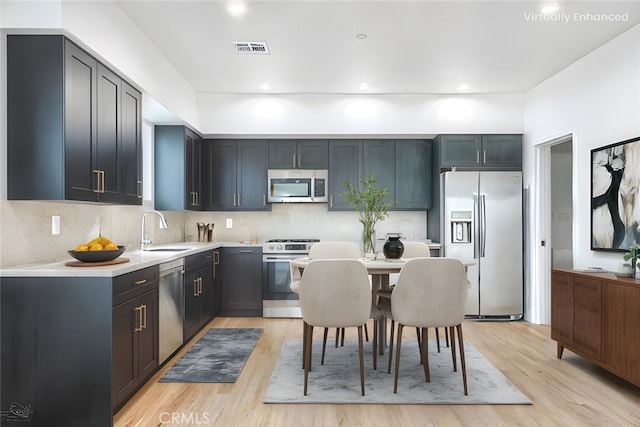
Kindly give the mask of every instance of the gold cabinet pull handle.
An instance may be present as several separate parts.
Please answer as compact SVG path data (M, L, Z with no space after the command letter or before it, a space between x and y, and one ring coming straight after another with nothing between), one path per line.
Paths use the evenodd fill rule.
M147 328L147 308L146 304L142 304L144 305L141 305L141 314L143 311L143 315L141 317L142 321L141 326L141 330L143 330Z
M292 164L293 168L296 168L296 155L294 152L293 156L293 160L292 158L293 161Z
M483 150L483 163L486 163L487 159L486 161L486 150Z
M241 206L241 193L238 193L237 200L237 205L240 206Z
M134 332L138 332L142 330L142 311L141 306L139 306L134 308L134 312L137 312L134 314L137 314L137 323L134 327Z
M101 170L101 193L105 193L105 171L103 170Z
M142 285L147 283L146 279L142 279L142 280L135 281L134 284L135 285Z
M95 174L96 174L96 189L93 190L93 192L98 193L100 193L100 170L95 169L91 171Z
M142 180L138 180L137 183L137 198L142 199Z

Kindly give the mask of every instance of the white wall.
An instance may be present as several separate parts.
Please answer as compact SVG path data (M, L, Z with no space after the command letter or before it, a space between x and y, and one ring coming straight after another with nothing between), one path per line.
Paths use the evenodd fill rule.
M375 135L382 137L391 135L427 137L442 133L523 133L523 116L524 94L452 95L341 95L319 94L256 95L202 93L198 95L200 115L201 131L209 136L268 136L272 135L307 136L340 135L344 136Z
M560 136L573 133L573 191L574 195L573 216L573 258L575 267L596 265L616 271L622 259L621 254L590 251L590 149L635 137L640 135L640 26L636 26L526 93L525 99L524 124L525 128L524 167L525 186L531 185L535 193L535 146ZM544 312L537 314L534 320L544 324L550 322L548 300ZM532 254L537 249L532 242ZM539 291L549 294L548 289Z

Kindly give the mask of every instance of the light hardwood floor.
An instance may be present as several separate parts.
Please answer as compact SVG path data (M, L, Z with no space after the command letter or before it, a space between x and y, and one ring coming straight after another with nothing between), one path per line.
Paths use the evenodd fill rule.
M114 426L234 426L497 426L640 426L640 389L614 376L567 350L561 360L556 359L556 344L550 338L549 325L534 325L524 322L484 322L464 321L463 328L465 339L471 343L532 401L533 405L339 405L263 404L262 400L282 344L287 338L302 338L301 319L223 318L216 318L156 374L114 417ZM233 384L185 384L156 382L166 371L209 327L260 327L265 329L237 382ZM347 339L355 339L355 332L347 331Z

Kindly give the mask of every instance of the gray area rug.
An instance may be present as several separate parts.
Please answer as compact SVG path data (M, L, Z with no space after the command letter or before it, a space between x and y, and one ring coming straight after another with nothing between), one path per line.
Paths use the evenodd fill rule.
M465 341L465 352L467 368L468 396L464 396L461 369L458 355L458 372L453 372L450 348L442 347L441 353L437 353L435 341L429 343L429 360L431 383L425 382L423 369L419 362L418 346L415 340L403 339L398 394L393 394L395 357L393 361L391 374L387 374L388 353L378 357L378 370L372 370L371 342L365 344L365 396L361 396L357 344L356 340L346 341L344 347L335 348L328 340L324 366L320 364L321 341L313 341L312 370L309 374L308 395L303 395L304 372L302 368L302 339L285 341L274 370L263 403L324 403L347 404L531 404L530 400L514 386L470 344Z
M158 382L206 383L210 382L223 383L231 383L235 382L262 333L262 328L211 328L179 359Z

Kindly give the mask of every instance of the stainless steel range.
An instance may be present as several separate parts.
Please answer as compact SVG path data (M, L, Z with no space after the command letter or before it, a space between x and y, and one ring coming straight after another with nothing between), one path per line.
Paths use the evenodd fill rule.
M298 301L298 295L290 291L291 276L290 269L290 261L297 258L306 257L311 247L319 239L272 239L263 243L263 317L301 318L301 314Z

